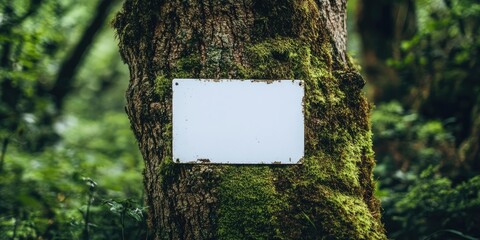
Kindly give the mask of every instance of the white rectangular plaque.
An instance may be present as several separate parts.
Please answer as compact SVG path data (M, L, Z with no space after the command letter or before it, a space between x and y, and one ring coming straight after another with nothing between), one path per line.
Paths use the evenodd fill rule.
M173 160L178 163L211 163L234 164L297 164L304 154L304 122L303 107L304 85L302 80L240 80L222 79L218 80L204 79L174 79L172 83L173 95Z

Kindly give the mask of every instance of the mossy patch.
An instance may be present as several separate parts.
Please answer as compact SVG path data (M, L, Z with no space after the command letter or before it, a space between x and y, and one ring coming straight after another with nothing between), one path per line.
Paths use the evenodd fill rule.
M317 185L315 195L312 199L318 200L306 204L310 207L305 209L304 215L309 216L310 222L315 228L317 236L322 239L384 239L384 234L376 229L382 228L370 213L368 207L364 201L356 196L345 194L338 190L321 185ZM308 186L310 189L312 186Z
M198 76L202 66L199 55L195 53L195 54L191 53L193 54L188 54L184 56L177 60L171 74L173 79L174 78L191 78L194 76Z
M282 202L278 197L274 186L270 168L266 167L230 166L225 168L219 188L219 204L218 237L221 239L273 239L277 221L274 213L283 207Z
M167 78L165 75L161 74L158 74L156 78L154 84L155 89L155 93L159 95L162 98L171 98L172 88L171 83L172 85L171 79Z
M247 48L247 55L250 60L250 64L248 78L259 79L305 79L308 73L311 59L311 55L310 48L303 42L297 39L285 38L274 38L252 45Z

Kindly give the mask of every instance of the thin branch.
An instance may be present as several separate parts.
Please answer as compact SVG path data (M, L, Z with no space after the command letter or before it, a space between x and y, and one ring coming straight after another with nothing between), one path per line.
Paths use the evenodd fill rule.
M61 109L65 98L72 89L73 79L85 55L92 43L96 35L103 25L108 15L110 9L116 1L114 0L102 0L97 7L96 13L91 23L85 30L80 40L69 57L62 64L53 86L50 91L58 110Z

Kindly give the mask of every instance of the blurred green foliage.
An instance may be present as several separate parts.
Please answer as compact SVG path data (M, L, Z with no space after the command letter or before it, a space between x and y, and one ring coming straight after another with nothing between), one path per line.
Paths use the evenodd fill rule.
M400 222L402 230L390 236L403 239L424 238L437 239L456 238L466 238L479 235L480 215L474 213L480 212L480 176L473 177L467 181L452 187L452 182L447 178L435 175L434 168L428 168L420 175L415 184L410 187L405 195L399 198L394 207L394 220Z
M379 105L372 114L372 123L377 159L377 165L375 169L375 175L379 180L377 194L382 200L383 214L383 221L386 226L390 237L396 239L417 239L428 238L432 239L463 238L457 234L465 234L465 236L479 236L480 212L480 176L472 177L466 181L453 184L449 176L457 174L458 166L451 160L455 150L454 139L451 133L445 130L444 123L437 120L430 120L422 119L418 114L407 111L397 102L390 102Z
M41 135L50 131L50 124L31 124L35 122L42 122L46 115L56 111L48 99L38 97L39 92L44 90L37 88L51 82L60 64L61 55L66 55L60 51L66 47L68 40L67 35L62 32L78 30L78 24L62 25L60 20L64 17L65 13L73 4L68 1L59 2L49 1L45 3L38 1L1 1L0 6L0 48L1 52L0 61L0 85L2 90L0 94L0 138L10 138L20 136L23 140L34 139ZM33 149L39 144L34 141L26 141L24 146ZM28 137L22 134L28 131Z
M137 239L146 234L146 229L142 196L141 173L143 165L124 113L111 111L104 113L95 120L78 118L74 116L70 116L56 126L62 140L38 153L30 153L11 145L7 153L4 167L0 176L0 230L3 234L0 239L9 239L15 236L19 239L41 238L46 239L85 239L85 224L89 226L89 239ZM90 213L87 219L87 207Z
M71 90L68 94L62 109L58 108L49 92L61 67L78 43L87 24L92 20L97 1L46 0L0 1L0 191L0 239L138 239L146 237L145 208L143 204L142 170L143 164L127 118L123 111L124 102L123 93L128 81L128 71L118 55L113 33L106 22L96 37L77 73Z
M437 0L434 1L417 1L417 19L418 27L416 35L411 39L402 43L402 58L388 62L398 73L402 83L398 91L403 92L403 98L377 104L372 116L372 126L377 162L375 175L378 179L377 195L382 199L383 219L389 237L395 239L480 239L480 184L479 169L480 83L479 79L480 73L480 5L479 1Z
M404 105L416 110L425 117L431 119L441 119L448 122L444 127L455 136L456 145L460 144L468 137L473 128L472 118L479 117L477 109L480 103L480 84L478 78L480 74L480 21L480 2L472 0L459 1L455 0L438 0L434 1L421 1L417 2L418 22L418 32L412 39L403 42L401 51L403 56L400 60L390 62L397 70L401 78L403 90L405 98L401 100Z
M374 133L374 145L378 146L376 150L377 160L377 177L383 178L382 185L386 187L399 187L402 178L408 179L408 174L418 175L425 169L431 165L445 165L450 163L450 157L454 148L454 138L449 132L445 130L441 121L437 120L426 120L416 113L404 109L399 102L394 101L379 105L372 114L372 129ZM398 175L398 179L388 177Z

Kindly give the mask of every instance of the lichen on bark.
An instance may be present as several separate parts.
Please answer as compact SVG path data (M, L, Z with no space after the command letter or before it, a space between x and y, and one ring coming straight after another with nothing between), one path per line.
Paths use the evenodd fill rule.
M383 227L380 221L379 204L373 193L372 169L374 164L368 113L371 108L360 92L365 82L346 58L345 1L283 0L257 1L248 0L240 1L229 0L217 1L156 1L127 0L113 24L117 31L121 54L130 69L131 78L127 96L127 111L145 161L144 181L149 209L149 225L156 239L384 239ZM299 79L305 80L305 157L302 164L291 166L244 166L188 165L174 164L171 155L171 80L176 77L203 78Z

